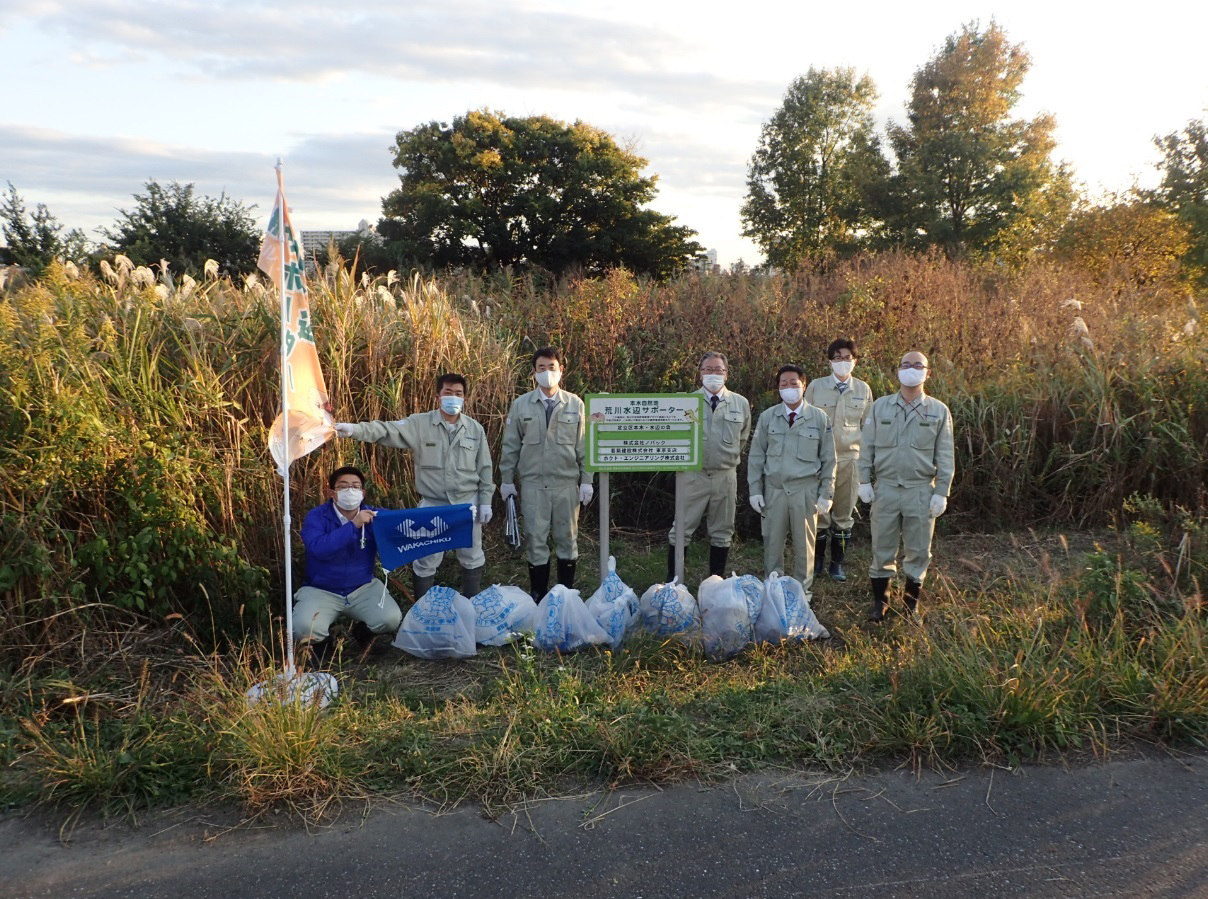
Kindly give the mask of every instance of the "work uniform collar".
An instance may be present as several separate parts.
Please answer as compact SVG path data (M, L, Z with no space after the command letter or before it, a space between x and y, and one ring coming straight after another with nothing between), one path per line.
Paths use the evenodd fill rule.
M788 420L790 413L795 413L796 418L800 418L806 406L804 400L798 407L797 409L792 409L786 404L782 402L780 408L780 414Z

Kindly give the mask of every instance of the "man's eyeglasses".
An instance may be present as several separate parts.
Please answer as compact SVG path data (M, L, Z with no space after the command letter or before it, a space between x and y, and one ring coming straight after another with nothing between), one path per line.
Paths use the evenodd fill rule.
M725 368L717 367L710 367L706 368L701 368L700 370L702 374L725 374L727 370Z
M905 363L905 362L900 365L900 370L908 369L921 370L927 370L927 365L923 363Z

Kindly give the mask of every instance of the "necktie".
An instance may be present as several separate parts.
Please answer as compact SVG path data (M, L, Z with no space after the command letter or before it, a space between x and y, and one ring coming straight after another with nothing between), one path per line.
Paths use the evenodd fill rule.
M791 428L798 414L794 411L790 411L788 418L788 426Z
M556 402L556 398L550 398L545 400L545 414L547 425L549 425Z
M713 395L710 399L712 411L715 412L720 400L719 395Z
M849 386L847 382L837 382L837 388L840 394L844 393Z

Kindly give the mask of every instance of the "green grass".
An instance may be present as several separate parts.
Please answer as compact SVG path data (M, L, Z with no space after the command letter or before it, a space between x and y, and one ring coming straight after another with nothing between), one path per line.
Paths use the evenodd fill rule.
M146 665L125 684L115 663L85 683L32 676L7 686L2 720L5 803L136 814L140 809L183 801L238 802L252 814L281 809L314 821L350 802L409 794L444 804L474 799L490 810L523 800L601 786L717 779L766 766L836 770L881 764L943 767L965 763L1007 764L1111 751L1133 740L1208 748L1208 659L1199 593L1170 582L1164 572L1165 540L1141 550L1132 538L1029 534L1025 537L942 535L921 621L894 615L879 627L865 623L867 540L857 539L846 585L823 580L815 591L814 610L835 636L825 643L751 647L726 663L710 663L684 643L637 637L619 650L562 655L536 653L526 643L483 651L466 662L427 662L396 653L367 664L346 646L337 667L342 693L326 712L298 703L247 705L242 695L251 683L273 676L273 662L263 650ZM639 590L666 564L661 539L632 536L615 541L622 574ZM523 564L496 546L488 559L491 580L516 581ZM758 544L743 543L731 555L737 571L759 571ZM693 547L688 570L703 577L705 554ZM585 594L597 580L587 572Z

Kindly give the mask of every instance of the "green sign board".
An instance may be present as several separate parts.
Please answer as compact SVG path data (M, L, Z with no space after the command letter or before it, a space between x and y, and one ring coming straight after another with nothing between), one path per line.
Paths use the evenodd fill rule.
M704 400L702 393L688 394L597 394L584 397L588 417L586 429L587 469L599 472L624 471L670 471L699 470L702 466L702 431Z

